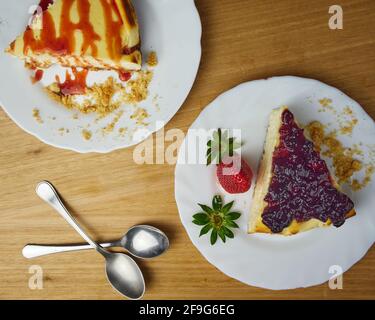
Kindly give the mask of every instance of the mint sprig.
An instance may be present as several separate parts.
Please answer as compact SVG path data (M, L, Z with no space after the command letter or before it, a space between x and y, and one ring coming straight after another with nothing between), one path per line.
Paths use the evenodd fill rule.
M225 243L227 238L234 239L234 234L231 230L231 228L240 228L234 220L240 219L241 213L232 211L231 210L235 201L232 201L224 205L222 199L220 195L214 195L212 202L212 207L202 204L198 204L203 211L197 213L193 215L193 223L197 225L202 227L200 234L200 237L210 232L211 230L210 241L211 245L214 245L217 241L218 237Z

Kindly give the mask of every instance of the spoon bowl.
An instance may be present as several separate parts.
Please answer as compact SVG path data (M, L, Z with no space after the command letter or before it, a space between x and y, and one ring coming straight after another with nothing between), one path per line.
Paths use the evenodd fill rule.
M137 225L130 228L126 234L119 240L112 242L100 243L100 246L104 248L117 247L122 247L130 254L138 258L145 259L150 259L158 257L168 250L169 246L169 241L167 236L160 230L154 227L147 225ZM39 257L51 254L84 250L93 249L92 245L49 245L27 244L22 251L23 257L30 259Z
M110 282L113 288L121 294L131 299L136 300L141 299L145 292L145 284L143 276L141 271L135 261L130 257L124 254L120 253L112 253L106 257L106 273L108 281Z
M146 225L139 225L133 227L129 229L126 235L122 238L121 242L121 246L125 248L131 254L136 257L144 259L150 259L159 256L165 252L169 247L169 241L167 236L160 230L154 227Z

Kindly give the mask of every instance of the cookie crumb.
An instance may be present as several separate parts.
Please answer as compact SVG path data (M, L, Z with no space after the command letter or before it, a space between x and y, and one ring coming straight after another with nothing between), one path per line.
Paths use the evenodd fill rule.
M118 131L120 135L120 136L124 136L126 134L127 130L127 128L122 127L118 129Z
M352 176L363 168L363 163L353 156L361 152L357 147L349 148L344 147L340 141L336 137L336 131L333 131L327 134L323 125L319 121L314 121L305 127L306 132L313 142L316 148L319 152L323 150L322 154L332 159L335 172L339 184L349 183Z
M147 63L148 66L153 67L157 66L158 64L158 59L157 55L155 51L151 51L148 56Z
M105 134L109 133L113 131L116 125L122 116L124 112L122 109L113 119L111 123L110 123L102 129L103 134Z
M149 117L149 115L147 111L143 108L137 108L133 114L132 114L130 118L136 120L136 124L139 125L146 125L148 124L144 122L145 119Z
M69 129L63 128L59 128L58 130L60 135L64 135L66 133L67 134L71 131Z
M371 181L371 178L375 171L375 167L374 166L370 164L371 165L367 165L365 172L365 175L362 181L357 180L359 179L354 179L351 184L351 186L352 190L357 191L362 189L368 185Z
M321 105L321 106L326 107L330 106L332 104L332 100L328 98L322 98L324 99L320 99L319 102Z
M121 104L133 104L138 103L146 99L149 93L148 88L153 76L153 72L148 70L144 70L136 73L137 75L135 78L128 81L125 87L120 83L116 82L114 78L110 77L103 83L99 84L95 83L92 87L87 87L85 95L63 95L57 83L54 83L45 88L49 96L54 100L62 104L69 109L76 110L84 114L97 113L101 119L119 108ZM74 115L74 119L79 118Z
M346 106L343 111L343 115L345 115L345 119L344 120L342 116L338 118L338 122L340 126L340 133L342 134L351 135L353 132L353 130L358 123L358 119L356 118L354 113L352 109L348 106Z
M32 115L35 120L40 124L43 124L43 121L40 115L40 113L39 109L35 108L32 111Z
M82 131L82 135L85 140L90 140L92 136L92 135L91 131L85 130L87 129L83 129Z

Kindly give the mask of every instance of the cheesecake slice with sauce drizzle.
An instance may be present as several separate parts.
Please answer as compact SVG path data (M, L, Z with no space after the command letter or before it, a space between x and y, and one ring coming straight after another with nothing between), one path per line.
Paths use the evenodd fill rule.
M141 68L140 36L136 14L130 0L41 0L40 5L32 20L31 26L28 26L23 34L10 44L6 51L25 61L31 68L47 68L53 64L57 64L67 67L80 67L90 69L112 69L120 72L137 70Z
M311 141L307 139L302 128L297 124L291 111L286 107L282 107L271 112L263 157L259 166L258 175L252 202L248 231L250 233L277 233L285 235L291 235L314 228L331 225L338 227L344 223L346 219L355 215L354 205L350 198L340 191L339 186L331 175L325 162L321 157Z

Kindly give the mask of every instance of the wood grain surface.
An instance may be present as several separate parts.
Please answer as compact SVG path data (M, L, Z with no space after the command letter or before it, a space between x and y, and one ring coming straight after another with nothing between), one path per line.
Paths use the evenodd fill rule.
M79 220L97 240L107 240L119 237L132 225L143 223L152 224L164 230L170 236L171 248L167 254L153 261L140 262L147 281L146 299L199 299L203 298L240 299L276 298L280 299L355 298L375 299L375 248L373 247L362 260L344 274L344 290L330 290L327 284L304 289L276 292L248 286L227 277L205 260L191 243L179 219L174 197L174 165L136 165L133 161L133 148L113 152L105 155L95 154L84 155L49 147L19 128L0 110L0 299L121 299L107 283L104 274L103 258L92 252L70 253L29 260L22 258L21 249L27 243L73 243L82 241L75 231L35 195L34 188L38 181L47 179L55 184ZM196 2L203 26L201 66L194 86L187 100L165 129L178 128L186 131L206 105L221 93L244 81L279 75L293 75L315 78L342 90L361 104L370 115L375 119L375 0L339 0L344 11L344 30L330 30L328 26L328 9L333 1L319 0L200 0ZM40 265L44 271L44 289L31 291L28 286L30 265Z

